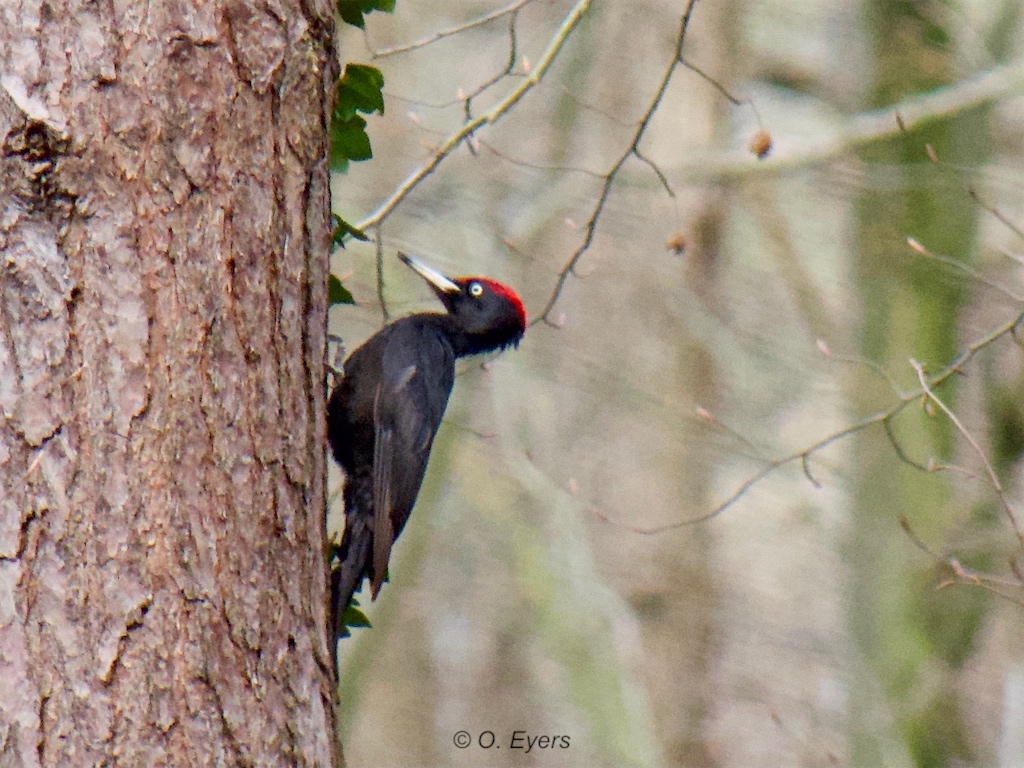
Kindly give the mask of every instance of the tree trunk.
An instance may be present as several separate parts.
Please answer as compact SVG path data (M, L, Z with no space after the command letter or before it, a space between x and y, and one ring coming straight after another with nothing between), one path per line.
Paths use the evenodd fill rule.
M0 576L0 766L74 766L335 765L341 762L333 735L334 686L325 628L325 435L323 359L329 241L329 203L326 131L336 74L331 3L36 3L14 0L0 10Z

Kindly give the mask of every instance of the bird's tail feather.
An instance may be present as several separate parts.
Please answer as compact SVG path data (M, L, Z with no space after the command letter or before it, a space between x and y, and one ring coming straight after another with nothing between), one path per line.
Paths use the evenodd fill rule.
M361 494L358 489L363 483L349 482L345 490L346 524L338 554L340 565L331 573L332 611L332 623L335 633L335 641L345 634L344 615L355 593L361 586L364 579L372 576L373 533L370 524L373 515L367 516L367 510L371 508L368 503L369 490L365 489Z

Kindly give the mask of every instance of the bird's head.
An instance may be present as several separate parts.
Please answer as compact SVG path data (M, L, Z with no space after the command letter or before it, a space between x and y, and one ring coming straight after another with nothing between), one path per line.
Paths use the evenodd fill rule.
M515 291L502 283L483 277L467 277L449 278L415 258L399 252L399 258L427 282L473 345L472 352L481 352L518 345L525 331L527 320L524 305Z

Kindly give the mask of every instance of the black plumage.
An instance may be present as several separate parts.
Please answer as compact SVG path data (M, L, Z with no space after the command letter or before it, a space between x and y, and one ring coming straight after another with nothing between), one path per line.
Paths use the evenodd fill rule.
M448 278L414 258L399 253L399 257L429 283L447 311L416 313L388 324L359 347L345 360L343 377L328 402L328 437L334 456L345 471L344 497L346 524L339 552L339 565L332 573L332 603L335 632L343 633L342 615L365 578L370 580L372 597L376 598L386 573L392 546L409 518L425 473L431 448L453 386L456 358L517 345L525 330L526 317L522 302L513 290L498 282L480 277Z

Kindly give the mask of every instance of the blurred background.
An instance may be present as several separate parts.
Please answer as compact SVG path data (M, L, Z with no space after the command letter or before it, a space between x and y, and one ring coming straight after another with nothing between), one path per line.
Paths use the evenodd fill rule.
M367 612L374 625L341 643L344 741L349 766L1024 766L1024 593L1013 513L1024 516L1024 351L1012 329L1024 306L1024 21L1020 0L702 0L696 4L678 66L639 146L615 175L587 247L543 322L531 326L520 348L490 361L464 360L416 509L393 553L390 582ZM415 253L449 275L484 274L516 286L533 318L550 306L560 273L583 245L609 172L628 149L674 55L684 2L594 2L542 78L507 114L449 155L369 232L383 245L379 285L376 243L349 242L332 263L358 304L333 308L330 325L351 350L383 323L382 296L392 316L439 307L423 282L394 259L396 249ZM496 78L469 106L478 116L522 85L574 7L570 0L538 0L427 45L375 56L505 8L499 1L398 0L394 14L368 15L366 31L343 29L342 59L376 65L385 75L386 114L368 119L375 157L334 179L334 210L356 225L369 217L465 121L465 97ZM570 737L569 747L511 749L515 733ZM972 356L925 394L911 360L934 376L969 349ZM471 747L454 747L457 731L470 733Z

